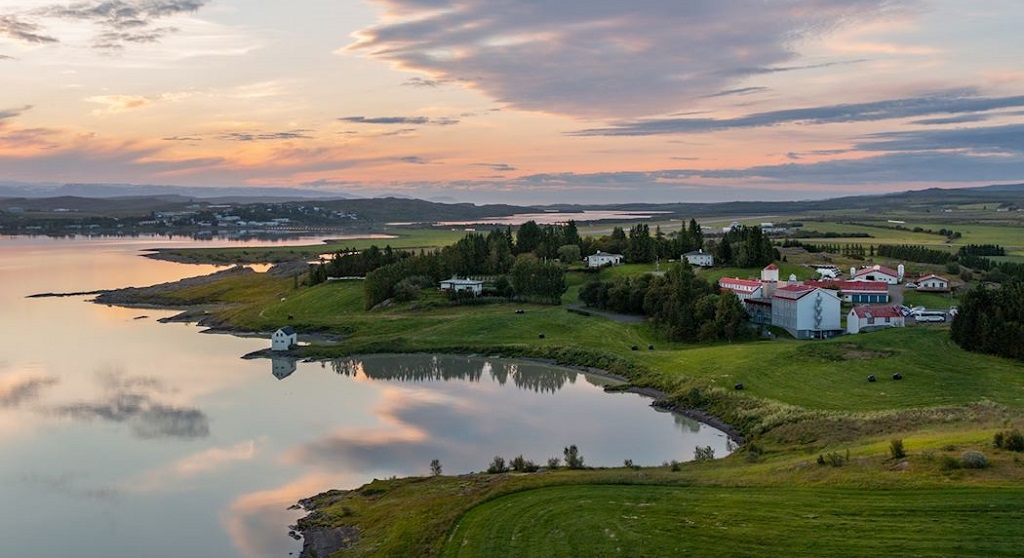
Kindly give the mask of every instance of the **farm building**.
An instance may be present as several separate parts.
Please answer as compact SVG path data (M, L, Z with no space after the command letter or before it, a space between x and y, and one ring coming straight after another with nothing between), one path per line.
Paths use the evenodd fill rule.
M608 265L617 265L623 263L624 259L623 255L607 253L599 250L598 252L585 258L587 262L588 267L596 268Z
M889 302L888 284L884 282L856 281L834 281L825 280L821 281L805 281L804 284L839 292L840 300L857 304L883 304Z
M468 279L461 279L454 277L450 279L439 282L439 289L443 291L456 292L468 292L477 296L481 294L483 289L483 281Z
M927 292L938 292L947 293L951 291L950 281L940 276L931 274L920 278L917 282L917 290Z
M271 337L271 351L286 351L297 344L297 334L293 328L288 326L276 330Z
M851 269L851 281L883 282L889 284L897 284L902 280L903 276L902 269L898 271L879 265L863 268L859 270L855 270Z
M850 310L847 319L847 332L851 334L893 327L905 327L905 320L903 314L894 306L859 306Z
M706 253L702 250L692 251L683 255L689 264L704 267L713 267L714 263L714 258L712 254Z
M757 298L763 296L763 287L761 281L733 278L720 278L719 283L719 289L733 292L742 301L751 298Z
M840 323L840 299L834 292L809 285L785 285L777 288L772 296L772 324L785 329L797 339L825 338L834 336L842 331Z

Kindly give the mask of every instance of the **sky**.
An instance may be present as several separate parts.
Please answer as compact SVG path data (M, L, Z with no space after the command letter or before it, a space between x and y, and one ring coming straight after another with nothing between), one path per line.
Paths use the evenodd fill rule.
M0 0L0 182L169 184L187 186L297 187L367 196L388 194L478 202L549 203L685 202L801 199L1024 181L1024 3L1019 0L348 0L243 1L239 0Z

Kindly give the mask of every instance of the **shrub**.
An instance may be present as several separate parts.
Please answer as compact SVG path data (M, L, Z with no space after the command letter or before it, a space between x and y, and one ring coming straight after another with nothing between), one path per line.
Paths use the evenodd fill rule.
M1003 448L1005 441L1005 433L1001 431L995 433L993 437L993 445L997 448Z
M678 472L681 471L681 463L676 460L672 460L670 464L670 470L674 472Z
M440 461L437 459L433 459L430 464L430 468L432 476L440 476L442 473L442 467Z
M570 469L580 469L584 468L584 458L580 455L576 445L572 445L563 449L565 465Z
M906 453L904 447L902 439L894 439L890 441L890 454L893 459L901 459L906 457Z
M552 457L547 460L547 467L552 470L557 469L561 466L560 459L556 457Z
M1015 430L1006 433L1005 440L1005 449L1017 452L1024 452L1024 435L1020 431L1015 429Z
M714 459L714 449L710 446L697 446L694 450L694 461L708 461Z
M513 471L520 472L535 472L540 468L536 464L529 460L524 459L523 455L520 455L511 460L510 464Z
M848 454L846 458L838 452L833 451L826 454L819 454L817 461L818 464L823 466L827 464L836 467L840 467L849 459Z
M492 474L504 473L508 471L508 466L507 466L504 458L500 456L495 456L493 459L486 472Z
M630 459L625 459L623 465L627 468L633 468L634 464L632 460Z
M962 456L961 459L963 467L969 469L983 469L989 467L989 461L985 455L976 451L965 451Z

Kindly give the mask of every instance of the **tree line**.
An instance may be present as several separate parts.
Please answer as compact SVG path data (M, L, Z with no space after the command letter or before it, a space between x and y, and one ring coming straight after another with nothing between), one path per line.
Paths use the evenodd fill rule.
M709 247L713 253L716 261L716 265L740 267L762 267L782 258L781 255L773 245L769 237L758 227L741 226L733 228L725 234L723 238Z
M581 288L580 299L589 306L623 313L640 314L650 317L655 327L669 339L675 341L696 341L731 340L743 336L747 315L739 299L731 292L719 292L718 287L696 276L689 265L673 265L664 276L645 275L615 278L609 281L591 281Z
M1012 280L1003 284L1001 288L995 289L980 285L967 292L961 299L958 313L952 324L950 332L951 339L962 348L969 351L991 354L1024 361L1024 280Z

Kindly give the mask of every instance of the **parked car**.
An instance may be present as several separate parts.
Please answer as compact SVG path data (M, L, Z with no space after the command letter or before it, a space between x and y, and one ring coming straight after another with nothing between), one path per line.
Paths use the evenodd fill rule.
M915 283L913 282L909 282L905 284L905 288L911 289L915 289L919 286Z

